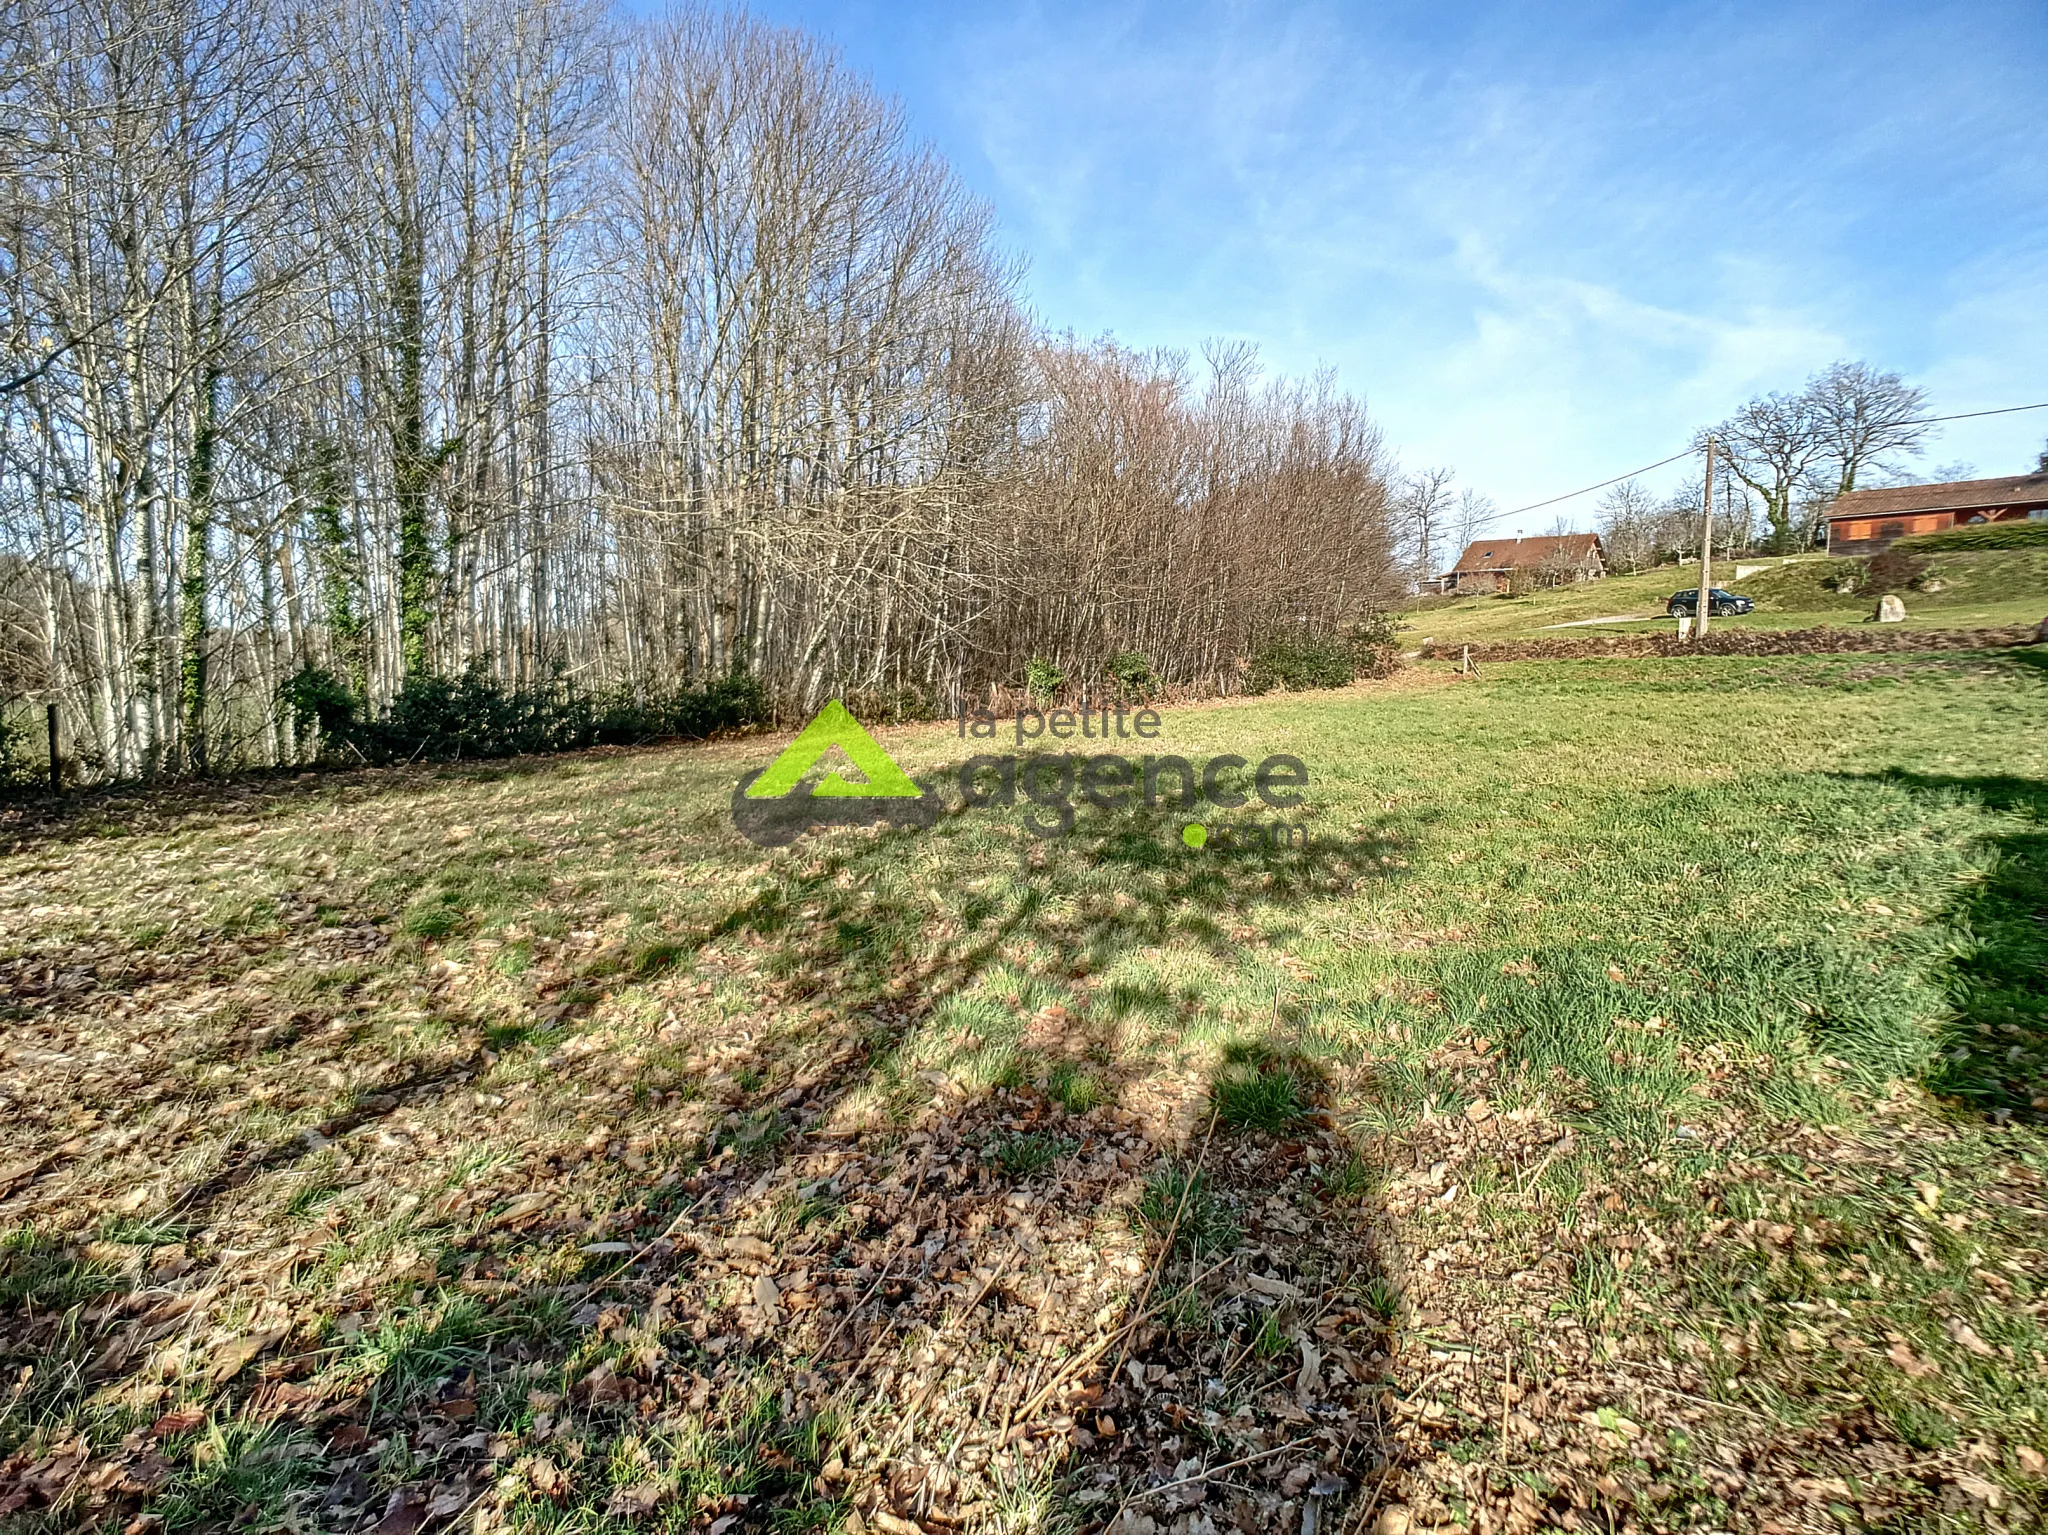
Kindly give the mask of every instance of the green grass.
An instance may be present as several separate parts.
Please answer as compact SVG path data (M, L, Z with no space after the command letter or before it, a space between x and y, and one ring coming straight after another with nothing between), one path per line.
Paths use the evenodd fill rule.
M1421 599L1400 614L1402 644L1409 649L1432 637L1441 644L1671 632L1673 621L1662 615L1671 593L1697 585L1696 566L1669 566L1636 575L1623 575L1511 597L1480 596ZM1940 582L1939 591L1898 588L1911 624L1934 628L1976 628L2037 623L2048 611L2048 550L1946 550L1928 554L1920 583ZM1833 586L1843 573L1861 571L1865 562L1822 554L1716 561L1714 585L1752 598L1757 604L1754 614L1712 619L1714 627L1779 630L1859 623L1868 620L1885 588L1865 584L1846 594ZM1584 621L1625 616L1654 621L1590 623Z
M0 1307L26 1306L61 1312L97 1298L117 1286L118 1281L107 1263L90 1259L67 1247L61 1238L23 1224L0 1237Z
M772 1221L777 1244L836 1241L865 1204L876 1232L907 1218L911 1191L834 1186L830 1161L805 1171L802 1201L699 1207L698 1173L730 1148L742 1191L831 1130L842 1146L885 1144L1000 1086L1007 1117L971 1170L937 1155L920 1198L1056 1199L1055 1161L1126 1125L1159 1137L1107 1212L1182 1253L1221 1253L1267 1216L1191 1173L1211 1111L1210 1165L1327 1114L1357 1146L1313 1175L1333 1210L1383 1231L1414 1273L1358 1281L1376 1317L1454 1316L1504 1362L1520 1326L1698 1376L1686 1390L1771 1424L1796 1459L1861 1433L1930 1456L2045 1442L2041 1100L2048 1095L2048 667L2020 653L1502 664L1455 685L1426 670L1390 685L1169 710L1158 749L1197 758L1289 751L1310 765L1305 845L1189 850L1172 815L1084 808L1065 842L1038 842L1003 815L950 816L925 832L844 831L764 852L729 831L724 800L769 742L565 758L514 770L378 774L247 798L200 789L99 805L128 835L28 841L0 857L0 963L93 971L100 989L9 1018L38 1114L10 1122L4 1166L66 1151L31 1225L0 1239L0 1381L37 1366L3 1442L45 1449L78 1432L115 1445L138 1424L105 1406L149 1367L214 1408L223 1441L157 1493L156 1511L192 1525L275 1518L300 1472L242 1412L271 1381L257 1365L216 1386L193 1361L148 1364L174 1326L119 1356L91 1308L162 1260L193 1267L152 1287L249 1280L207 1328L257 1330L257 1295L298 1324L294 1375L393 1435L475 1371L494 1426L527 1432L529 1391L561 1394L599 1359L653 1348L672 1383L744 1360L761 1389L691 1413L578 1412L579 1460L546 1445L568 1486L500 1509L517 1529L604 1529L615 1484L660 1485L669 1511L739 1495L824 1528L815 1439L770 1342L712 1360L679 1317L625 1341L567 1318L617 1304L647 1316L654 1284L605 1291L604 1276L678 1217ZM959 756L951 726L877 731L913 773ZM1609 609L1620 580L1498 611ZM1041 1510L1054 1483L1007 1462L990 1476ZM1762 582L1797 614L1813 571L1799 563ZM1192 1296L1168 1326L1223 1326ZM1492 1399L1464 1448L1493 1456Z
M1299 1122L1306 1110L1302 1090L1289 1066L1262 1048L1237 1046L1226 1049L1224 1065L1211 1085L1211 1098L1220 1124L1237 1129L1254 1129L1277 1135Z
M286 1426L212 1422L174 1448L180 1453L155 1509L169 1535L222 1528L277 1525L292 1493L317 1479L317 1447L310 1436Z
M1135 1213L1138 1223L1158 1241L1165 1242L1171 1233L1170 1257L1206 1253L1212 1257L1235 1246L1242 1232L1226 1200L1218 1194L1206 1174L1180 1160L1169 1160L1156 1167L1147 1177Z
M1968 552L1996 549L2030 549L2048 546L2048 524L2037 520L2027 520L1954 527L1935 533L1918 535L1899 540L1895 546L1909 553Z
M763 1108L753 1110L736 1117L720 1140L722 1144L744 1160L757 1161L770 1156L787 1138L788 1125L773 1109Z
M1071 1113L1084 1113L1108 1101L1109 1091L1100 1075L1069 1062L1062 1062L1053 1068L1047 1079L1047 1092Z
M1078 1149L1078 1142L1070 1137L1031 1133L1024 1133L1005 1138L994 1147L993 1156L997 1165L1011 1178L1027 1178Z

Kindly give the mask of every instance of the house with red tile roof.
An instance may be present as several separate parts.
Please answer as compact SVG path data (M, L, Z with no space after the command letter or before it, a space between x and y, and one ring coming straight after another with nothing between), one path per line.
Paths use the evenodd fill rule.
M2048 522L2048 472L2010 477L1850 491L1835 498L1826 515L1827 549L1832 554L1863 557L1880 551L1904 537L1986 522L2031 520Z
M1561 535L1476 540L1467 547L1454 569L1443 578L1444 592L1466 594L1501 592L1601 578L1606 574L1603 549L1596 533L1573 533Z

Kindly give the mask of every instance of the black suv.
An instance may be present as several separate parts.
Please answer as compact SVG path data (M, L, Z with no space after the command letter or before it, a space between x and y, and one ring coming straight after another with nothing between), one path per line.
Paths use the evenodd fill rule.
M1710 616L1727 616L1754 612L1754 600L1718 588L1710 589L1709 610ZM1667 603L1667 614L1681 616L1695 616L1697 612L1698 588L1673 593Z

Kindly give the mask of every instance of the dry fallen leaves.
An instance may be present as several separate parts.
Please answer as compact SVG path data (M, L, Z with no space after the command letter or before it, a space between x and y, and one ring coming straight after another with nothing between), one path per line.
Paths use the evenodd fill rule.
M217 1348L210 1357L207 1372L208 1381L217 1386L231 1379L261 1353L284 1339L290 1332L289 1327L277 1327L230 1341Z

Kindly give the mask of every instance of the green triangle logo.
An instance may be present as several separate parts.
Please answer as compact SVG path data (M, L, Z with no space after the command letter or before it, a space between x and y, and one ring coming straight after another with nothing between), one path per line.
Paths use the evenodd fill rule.
M849 782L835 769L812 790L812 797L880 798L922 798L923 792L856 721L839 699L829 701L797 737L746 791L747 799L781 797L790 794L821 757L837 745L867 780L864 784Z

